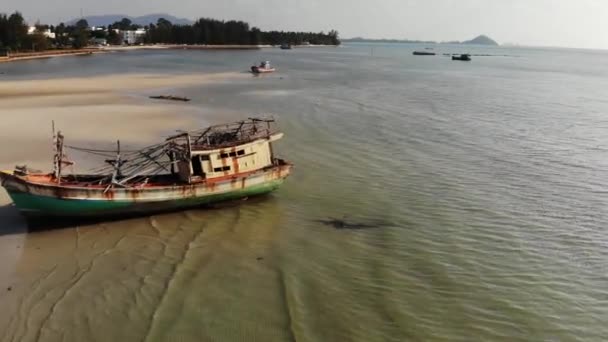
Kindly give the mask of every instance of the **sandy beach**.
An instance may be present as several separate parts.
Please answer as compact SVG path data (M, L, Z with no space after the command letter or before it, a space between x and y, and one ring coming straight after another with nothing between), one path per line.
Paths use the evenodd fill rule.
M34 168L45 169L49 168L51 129L53 120L58 129L63 131L69 142L110 142L120 139L126 142L144 143L158 141L160 134L180 129L190 129L207 124L193 119L199 110L195 105L148 99L147 95L157 95L168 88L176 88L247 77L247 75L236 73L221 73L223 74L179 75L174 76L149 74L129 75L114 75L74 79L68 78L43 80L7 81L0 83L0 106L3 110L2 132L0 142L1 146L18 146L18 148L5 149L0 156L0 164L3 169L11 168L16 164L27 164Z

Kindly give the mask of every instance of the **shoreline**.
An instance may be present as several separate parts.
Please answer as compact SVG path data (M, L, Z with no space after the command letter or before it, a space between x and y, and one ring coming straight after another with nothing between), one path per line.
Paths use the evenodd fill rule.
M55 57L72 56L81 56L90 55L98 53L103 53L103 50L95 49L81 49L79 50L49 50L41 52L37 52L17 53L9 55L9 57L0 58L0 63L4 63L18 61L39 59L43 59Z
M202 45L198 44L196 45L162 44L156 44L152 45L145 45L123 46L108 46L99 48L100 50L109 51L118 51L141 50L154 50L158 49L167 50L250 50L273 49L279 49L281 45L270 45L266 44L256 45L241 45L237 44L227 45ZM301 48L310 48L333 47L337 47L337 45L314 45L310 44L308 45L292 45L292 49Z
M275 49L281 48L279 45L194 45L161 44L157 45L121 46L113 46L89 48L76 50L72 49L68 50L50 50L39 52L34 52L18 53L12 54L7 57L0 57L0 63L52 58L54 57L75 56L83 56L102 53L118 51L151 50L207 50L211 51L232 50L248 50ZM292 49L305 48L337 47L337 45L314 45L292 45Z

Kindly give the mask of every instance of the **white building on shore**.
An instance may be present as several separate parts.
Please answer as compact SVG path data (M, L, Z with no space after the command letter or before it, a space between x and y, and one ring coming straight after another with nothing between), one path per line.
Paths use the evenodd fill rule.
M144 38L146 34L146 30L144 29L138 29L136 30L129 30L121 31L120 34L122 35L122 39L125 44L131 45L143 43Z
M56 38L56 34L49 29L45 29L47 30L38 31L41 33L46 37L51 39L55 39ZM37 32L37 30L35 26L29 26L28 29L28 34L31 35Z

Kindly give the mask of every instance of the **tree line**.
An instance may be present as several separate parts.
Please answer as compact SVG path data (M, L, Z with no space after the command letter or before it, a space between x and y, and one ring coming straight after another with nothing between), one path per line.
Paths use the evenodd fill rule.
M289 44L298 45L306 43L325 45L340 45L338 32L333 30L328 33L322 33L273 31L265 32L256 27L250 27L248 23L241 21L223 21L206 18L199 19L192 25L174 25L161 17L156 24L152 24L146 27L147 33L143 42L153 44L157 43L174 44L198 44L221 45L227 44L238 45L254 45L267 44L272 45Z
M32 34L28 34L28 26L21 13L17 12L10 15L0 14L0 48L7 48L14 51L32 50L37 51L45 50L51 47L60 48L67 47L80 48L85 47L96 40L103 40L112 45L120 45L124 43L121 31L145 29L145 34L140 35L138 43L151 44L181 44L236 45L260 45L264 44L275 45L285 44L298 45L306 43L324 45L339 45L340 41L337 30L326 33L271 31L263 31L256 27L250 27L248 23L234 20L226 21L205 18L201 18L191 25L175 25L163 18L159 19L157 23L144 26L133 24L130 19L125 18L110 25L92 30L84 18L72 25L60 24L56 26L36 24L36 29ZM55 33L55 38L50 39L44 33L48 31Z
M5 14L0 13L0 47L15 49L26 48L32 44L32 38L28 34L28 28L23 17L18 11L8 16Z
M29 27L20 12L15 12L9 16L5 14L0 13L0 48L15 51L43 51L53 47L67 47L82 48L89 44L90 32L86 20L80 20L74 25L66 25L62 23L56 26L45 25L38 23L34 24L35 30L30 34L28 33ZM48 31L55 33L55 39L48 38L44 33Z

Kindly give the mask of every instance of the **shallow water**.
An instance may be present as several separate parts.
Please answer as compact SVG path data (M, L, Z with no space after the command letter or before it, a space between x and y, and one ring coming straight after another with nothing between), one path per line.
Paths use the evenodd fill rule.
M278 67L278 73L178 89L164 89L194 100L174 108L200 107L200 122L210 121L208 114L222 112L230 120L272 112L287 136L275 146L278 153L296 163L295 173L278 192L268 197L210 210L197 210L115 222L87 224L26 233L28 226L11 207L0 208L1 235L0 298L0 327L5 341L106 340L240 340L279 341L527 340L602 341L608 337L605 321L608 316L608 234L604 228L608 218L608 134L608 53L600 51L519 49L443 46L437 52L466 52L501 56L475 57L471 63L453 62L446 57L414 57L410 52L424 47L410 45L354 44L339 48L247 51L152 51L51 59L0 65L4 79L19 79L91 76L118 73L187 73L244 71L255 61L268 58ZM368 229L337 229L332 218Z

